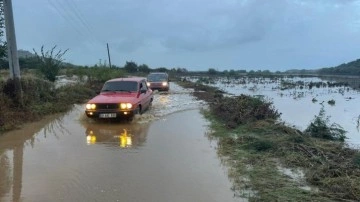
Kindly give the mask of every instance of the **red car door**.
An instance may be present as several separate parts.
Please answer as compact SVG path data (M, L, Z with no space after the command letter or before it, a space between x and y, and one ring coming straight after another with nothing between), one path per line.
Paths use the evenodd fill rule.
M139 91L140 95L139 96L140 102L143 107L143 109L144 109L148 108L152 100L152 90L148 88L145 81L141 81L143 82L140 85L140 93ZM142 93L143 92L145 93Z

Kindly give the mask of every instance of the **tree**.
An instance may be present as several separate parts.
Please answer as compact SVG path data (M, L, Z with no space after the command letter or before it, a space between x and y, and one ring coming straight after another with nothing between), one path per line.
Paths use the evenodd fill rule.
M144 64L138 66L139 71L145 73L149 73L150 71L150 67L149 69L148 65Z
M217 70L216 70L213 68L209 68L208 71L209 74L214 75L218 73Z
M176 72L177 71L179 73L185 73L189 71L185 68L177 68Z
M19 63L21 68L24 69L34 69L39 67L40 66L39 59L38 61L37 57L19 57Z
M235 76L236 74L235 70L231 69L229 72L229 76Z
M125 70L130 73L133 73L138 71L138 66L135 62L131 61L130 62L126 61L126 63L124 67Z
M154 71L161 72L166 72L170 71L166 68L164 67L161 67L154 69Z
M41 47L40 53L41 55L38 54L34 48L33 50L39 63L39 71L44 75L47 80L54 82L56 79L56 77L62 66L63 61L65 60L63 58L64 54L69 50L67 49L64 51L60 50L55 53L56 52L54 52L57 46L55 45L51 50L45 51L44 50L44 46Z

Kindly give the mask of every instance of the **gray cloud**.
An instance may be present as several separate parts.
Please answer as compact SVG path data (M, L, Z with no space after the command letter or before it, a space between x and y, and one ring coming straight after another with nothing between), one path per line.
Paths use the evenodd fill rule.
M139 63L146 63L152 66L180 66L206 69L210 67L229 68L235 69L241 67L283 69L296 67L301 68L312 68L337 65L359 57L360 48L356 44L360 44L360 0L274 0L270 1L256 0L109 0L105 2L100 0L34 0L32 1L17 1L13 2L19 48L31 49L44 45L48 46L57 45L64 49L69 48L68 60L77 64L84 64L91 65L106 57L105 46L109 42L114 57L113 62L122 65L127 60L133 60ZM36 12L31 8L36 5Z
M176 6L168 8L162 13L158 14L157 19L169 19L161 21L157 27L163 27L164 29L157 30L162 33L157 33L150 28L150 33L154 35L159 35L163 38L164 46L170 49L181 49L195 51L199 50L202 51L210 49L237 46L241 44L261 40L271 28L278 17L275 13L279 9L272 10L268 7L278 8L282 4L276 5L273 3L266 3L258 4L256 0L251 3L245 3L245 1L236 1L231 5L225 4L218 1L212 4L206 4L207 0L202 2L198 5L193 5L193 1L181 1L183 4L176 4ZM173 18L173 13L183 13Z

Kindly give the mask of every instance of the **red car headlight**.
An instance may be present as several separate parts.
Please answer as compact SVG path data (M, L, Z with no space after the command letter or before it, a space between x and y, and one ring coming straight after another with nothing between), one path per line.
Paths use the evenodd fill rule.
M131 109L132 108L132 104L130 103L121 103L120 105L120 109Z
M91 110L95 110L96 108L96 104L86 104L86 109Z

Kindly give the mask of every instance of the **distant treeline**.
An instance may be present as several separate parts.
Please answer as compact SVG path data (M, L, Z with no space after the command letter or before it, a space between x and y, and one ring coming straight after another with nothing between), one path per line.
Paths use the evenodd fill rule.
M128 73L140 73L161 72L165 72L184 73L188 71L186 68L179 68L181 67L173 68L160 67L154 68L150 68L147 64L142 64L138 65L138 64L132 61L126 61L123 66L112 65L111 67L105 62L100 61L99 63L90 66L86 65L85 66L81 65L76 65L69 63L61 62L62 69L67 69L71 68L75 69L99 68L118 70L123 70ZM45 59L34 56L27 56L25 57L19 57L19 65L21 70L30 69L34 69L36 70L42 67L44 64ZM0 69L9 69L9 64L7 58L2 58L4 59L0 59ZM56 61L53 57L51 60ZM51 71L51 68L48 69Z
M147 64L142 64L138 65L138 64L132 61L127 61L123 66L111 65L107 64L106 60L100 60L99 63L90 66L86 65L85 66L81 65L76 65L69 63L65 62L61 62L61 66L64 68L106 68L119 69L124 70L129 73L136 73L138 72L147 73L156 71L161 72L175 72L180 73L187 72L187 69L178 67L176 68L168 68L164 67L150 68ZM46 56L48 56L51 60L56 61L55 54L51 55L44 55L42 59L36 56L36 54L23 50L18 51L20 69L37 69L43 65L44 60L46 60ZM7 59L7 57L0 58L0 69L9 69L9 64ZM63 60L62 56L60 59ZM39 54L41 57L40 53Z
M335 67L325 68L320 69L318 72L319 74L328 75L345 75L360 76L360 59L357 59L357 60L347 63L345 63Z
M356 76L360 76L360 59L334 67L323 68L317 69L308 70L304 69L297 69L287 70L283 72L278 71L272 72L269 70L255 70L246 71L245 69L229 70L218 71L218 70L214 68L210 68L206 71L191 71L192 74L198 74L202 75L205 74L212 75L235 76L248 75L267 76L283 74L288 75L339 75ZM150 68L148 65L144 64L139 65L132 61L126 61L125 66L119 66L113 65L110 67L107 63L106 65L106 60L101 61L97 64L90 66L82 66L74 65L70 63L62 63L65 67L69 68L74 67L93 67L116 68L123 69L127 72L131 73L140 72L147 73L155 71L166 72L187 73L191 73L185 68L170 68L164 67ZM19 64L21 69L37 69L41 65L41 61L33 54L28 51L19 50ZM0 69L8 69L9 65L6 58L2 58L0 61Z

